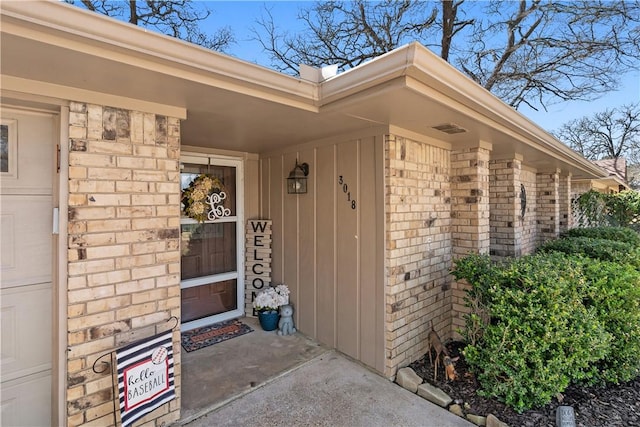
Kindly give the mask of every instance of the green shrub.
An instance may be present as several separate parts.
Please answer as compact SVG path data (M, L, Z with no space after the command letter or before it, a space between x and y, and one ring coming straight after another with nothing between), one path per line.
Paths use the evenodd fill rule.
M637 230L637 225L635 221L640 214L640 193L633 190L627 190L621 192L607 195L606 202L610 219L610 225L635 227L633 228Z
M567 237L547 242L538 248L538 252L562 252L566 254L583 255L596 260L608 261L632 265L635 269L640 269L640 248L626 242L586 237Z
M583 237L596 238L629 243L636 247L640 247L640 235L635 231L627 227L594 227L592 228L576 228L568 230L561 235L564 237Z
M469 313L464 315L465 327L461 332L465 342L474 345L482 338L482 334L488 323L486 301L483 301L490 287L497 280L492 276L498 271L488 256L474 255L470 255L456 261L456 268L452 273L459 279L466 279L472 286L467 292L464 298L466 306L472 309Z
M502 264L491 264L486 257L470 257L457 261L453 275L458 279L465 279L473 286L468 295L469 301L475 301L486 313L471 315L466 317L467 327L477 328L478 320L483 324L482 334L475 337L475 344L469 343L464 351L466 362L476 374L482 388L480 393L486 396L499 398L518 412L550 402L553 396L562 391L573 381L590 381L596 374L595 362L604 358L610 346L611 337L597 317L597 310L593 307L585 307L578 282L585 282L581 260L558 253L549 253L525 257Z
M583 302L587 308L594 308L598 318L612 338L610 346L606 356L597 365L598 369L592 381L617 383L631 380L640 374L640 273L629 266L621 265L616 263L585 261L583 265L585 281L580 283L580 291L583 296Z

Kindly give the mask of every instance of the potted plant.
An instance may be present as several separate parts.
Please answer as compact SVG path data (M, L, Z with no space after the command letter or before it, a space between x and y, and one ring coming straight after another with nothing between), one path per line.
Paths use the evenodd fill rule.
M265 331L272 331L277 329L279 317L279 309L280 307L289 303L289 295L290 291L286 285L281 284L274 287L271 286L257 294L253 302L253 308L257 311L259 320L262 327Z

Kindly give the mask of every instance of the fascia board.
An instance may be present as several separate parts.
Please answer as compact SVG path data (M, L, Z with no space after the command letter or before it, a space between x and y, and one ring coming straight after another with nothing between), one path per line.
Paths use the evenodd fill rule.
M321 83L320 86L320 97L319 104L321 107L337 101L342 100L353 95L364 91L370 88L382 85L390 81L406 75L409 64L410 66L415 50L414 44L409 44L401 47L375 58L368 62L346 71Z
M623 186L628 190L632 188L624 181L619 178L615 177L617 178L614 178L617 184L621 186Z
M481 118L491 126L549 155L557 158L588 174L599 178L606 174L599 168L560 142L533 122L483 88L426 48L415 42L399 48L326 81L321 84L320 107L364 92L373 87L378 87L400 77L404 78L404 86L430 97L439 102L456 103L459 109L472 117Z
M43 1L34 6L34 2L1 2L2 32L9 33L54 45L127 64L160 72L296 107L310 111L317 111L318 90L317 85L171 37L148 31L142 28L59 2Z
M623 186L627 189L629 189L629 186L625 183L618 179L613 177L612 177L607 178L595 179L593 181L593 185L597 186L599 188L607 188Z

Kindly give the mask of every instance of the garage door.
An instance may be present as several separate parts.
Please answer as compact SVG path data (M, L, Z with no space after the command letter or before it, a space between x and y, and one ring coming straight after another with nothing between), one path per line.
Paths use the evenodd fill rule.
M0 370L1 388L1 426L51 426L52 292L52 183L54 176L53 167L55 163L54 148L55 123L52 115L10 110L3 108L0 129L0 234L1 246L0 250L1 352Z

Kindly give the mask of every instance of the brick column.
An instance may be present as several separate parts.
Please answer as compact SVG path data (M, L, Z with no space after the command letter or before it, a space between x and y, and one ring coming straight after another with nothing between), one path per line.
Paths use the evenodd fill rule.
M459 258L471 253L488 254L490 248L489 199L489 164L491 148L491 144L480 141L476 147L451 151L451 229L453 258ZM464 304L465 293L468 284L455 281L452 285L452 333L464 326L463 315L468 311Z
M449 271L451 267L450 210L449 154L448 150L398 136L388 135L385 142L385 211L386 221L385 238L386 242L385 257L386 276L385 289L385 376L390 377L394 375L398 367L405 366L421 357L426 352L428 334L432 326L445 340L450 326L450 300Z
M175 118L81 103L71 103L69 137L68 287L67 418L69 426L92 425L110 426L114 424L114 391L112 385L112 367L99 374L91 370L96 359L126 344L166 331L175 324L166 321L172 316L180 317L180 184L179 169L180 121ZM137 424L148 426L166 425L178 419L180 414L180 330L173 333L174 371L177 398L146 415Z
M560 170L558 169L550 173L540 173L536 175L536 180L538 192L537 206L538 240L538 244L551 239L558 238L560 230L560 207L559 198L560 176Z
M560 227L559 229L560 233L572 228L572 214L571 199L572 187L571 189L572 174L569 173L568 175L560 177L559 190L559 205Z
M489 191L490 199L490 255L495 259L522 255L522 243L523 221L521 199L522 192L520 175L522 160L522 155L516 155L511 159L491 160L490 165Z

